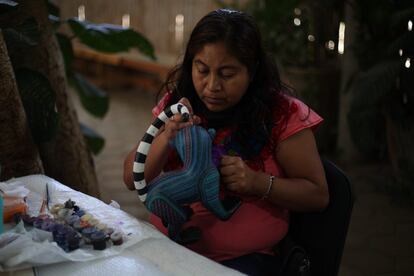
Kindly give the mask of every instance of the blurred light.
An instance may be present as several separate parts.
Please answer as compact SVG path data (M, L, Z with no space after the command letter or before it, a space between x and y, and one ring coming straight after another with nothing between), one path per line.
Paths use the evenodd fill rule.
M129 28L130 26L130 14L124 14L122 17L122 26L125 28Z
M399 56L402 56L403 54L403 50L401 49L399 49Z
M78 20L81 21L85 21L86 19L86 12L85 7L86 6L82 5L78 7Z
M315 39L314 35L310 35L312 34L308 35L308 41L313 42L315 41Z
M294 18L294 25L299 26L301 25L301 20L298 18Z
M301 16L301 9L297 8L294 9L294 14L299 16L300 14Z
M407 93L404 92L403 95L403 100L402 98L403 104L407 104L408 102L408 98Z
M334 41L330 40L326 43L325 47L330 50L334 50L335 46L335 45Z
M339 26L338 43L338 52L339 54L343 54L344 52L345 33L345 24L344 22L340 22Z
M407 58L405 62L405 66L406 68L410 68L411 64L411 62L410 58Z
M413 24L411 20L409 20L408 23L408 31L412 31Z
M175 19L176 25L183 25L184 23L184 15L180 14L178 14Z
M176 45L180 47L182 45L184 38L184 15L180 14L177 14L175 18L175 37Z

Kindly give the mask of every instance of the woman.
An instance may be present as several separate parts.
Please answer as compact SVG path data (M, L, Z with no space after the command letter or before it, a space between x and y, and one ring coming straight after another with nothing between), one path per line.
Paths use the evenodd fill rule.
M169 75L162 90L168 91L152 112L157 116L165 107L180 101L188 107L193 116L189 122L182 122L179 114L167 122L154 141L147 158L145 176L147 183L164 171L178 168L181 164L176 154L169 146L177 131L192 124L200 124L206 128L216 128L217 134L213 143L224 151L219 167L221 178L221 196L236 195L242 199L242 204L228 221L221 221L209 212L198 202L191 205L194 213L185 227L195 226L202 229L202 239L186 246L205 256L249 275L276 275L278 259L271 250L286 234L288 229L288 210L299 211L321 210L327 206L329 199L325 176L312 131L322 122L322 118L300 101L288 95L281 81L276 67L264 50L259 30L252 17L242 12L220 9L208 14L198 22L191 34L183 60ZM132 169L136 147L126 158L124 166L124 180L129 189L133 190ZM152 214L150 220L161 232L167 232L159 219Z

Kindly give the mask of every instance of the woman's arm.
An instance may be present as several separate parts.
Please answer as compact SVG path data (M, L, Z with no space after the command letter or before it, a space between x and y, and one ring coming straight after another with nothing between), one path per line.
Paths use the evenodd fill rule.
M146 158L144 176L147 183L149 182L160 174L167 160L168 155L169 141L175 138L178 131L183 128L200 123L200 117L193 115L188 122L182 122L182 115L176 114L166 122L164 126L159 131L157 135L154 139ZM133 181L133 165L138 145L127 155L124 161L124 182L128 188L128 189L133 190L135 189ZM188 109L191 115L193 114L192 108L190 103L186 98L182 98L179 102L185 105Z
M275 155L279 164L285 172L285 177L275 177L274 182L266 198L266 200L295 211L306 211L321 210L325 208L329 201L329 197L325 174L320 158L313 133L310 129L304 129L281 142L277 147ZM254 195L261 196L265 195L268 189L270 181L270 175L266 173L252 171L239 157L232 157L226 156L222 161L223 166L221 170L225 184L229 189L237 192Z
M164 130L162 128L159 134L154 139L149 151L147 155L145 167L145 178L146 182L149 182L161 173L162 169L167 161L168 151L168 138L166 138L166 135L163 135ZM127 156L124 161L124 175L123 173L124 182L129 190L135 190L133 179L133 165L137 149L137 145Z

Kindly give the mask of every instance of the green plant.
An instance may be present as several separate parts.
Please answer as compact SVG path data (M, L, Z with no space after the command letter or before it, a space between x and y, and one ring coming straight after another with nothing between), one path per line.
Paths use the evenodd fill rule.
M413 67L405 68L405 62L413 56L414 42L414 33L407 30L407 22L414 17L414 7L410 1L401 1L397 5L393 1L383 0L362 0L355 6L357 13L357 19L360 25L355 45L353 45L361 71L354 79L351 89L353 95L353 99L349 116L352 134L356 143L363 152L384 157L386 147L384 130L385 116L390 116L395 120L406 124L412 115L413 95L407 81L413 77ZM371 142L377 139L378 145Z
M320 1L298 0L281 0L277 1L267 0L261 0L235 1L230 2L217 0L219 6L231 8L245 11L254 17L260 28L267 48L283 66L293 66L302 67L319 66L327 60L336 57L335 52L326 48L326 41L331 40L336 41L340 15L342 14L342 10L343 0L324 0Z
M414 170L413 148L411 143L414 131L412 124L414 117L414 69L411 63L414 57L414 33L412 29L412 21L414 17L414 3L408 0L400 1L378 0L362 0L356 2L355 8L359 25L356 42L353 46L361 69L360 73L355 76L351 88L353 95L350 112L348 116L352 138L359 150L374 159L389 159L394 167L395 176L400 185L400 190L414 198L414 187L411 183L414 179Z
M66 75L68 82L76 91L85 110L95 117L103 118L109 109L109 100L107 94L71 68L74 58L72 41L76 38L83 44L100 52L115 53L126 51L135 48L151 59L155 59L153 46L143 35L131 29L109 24L96 24L85 21L80 21L75 18L63 19L59 18L59 8L48 1L49 18L54 27L63 57ZM59 119L59 113L55 110L56 94L50 86L47 78L33 69L21 68L15 71L17 82L34 140L38 143L42 143L51 139L55 134ZM3 34L7 47L16 51L30 51L32 46L37 45L40 31L36 20L32 18L17 26L2 27ZM95 154L99 153L104 145L104 138L86 125L81 124L81 130L91 150ZM19 3L11 0L0 0L0 15L17 8ZM68 25L72 33L71 37L58 30L64 23Z

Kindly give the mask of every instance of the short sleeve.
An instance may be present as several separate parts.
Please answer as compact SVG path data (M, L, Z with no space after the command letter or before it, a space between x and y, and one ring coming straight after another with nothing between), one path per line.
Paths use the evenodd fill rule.
M314 131L323 121L323 118L320 116L313 110L297 98L289 97L289 117L287 121L286 127L281 131L278 138L278 143L286 139L296 133L304 129L310 128Z
M156 117L164 110L170 100L172 96L171 92L167 91L165 94L158 103L152 110L152 114Z

